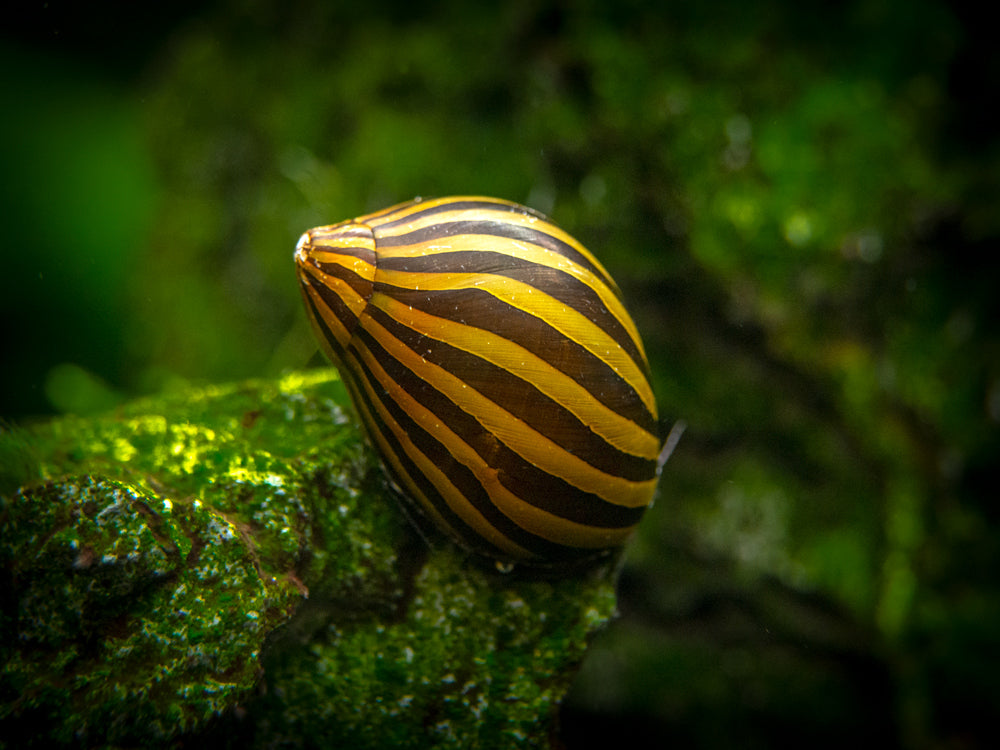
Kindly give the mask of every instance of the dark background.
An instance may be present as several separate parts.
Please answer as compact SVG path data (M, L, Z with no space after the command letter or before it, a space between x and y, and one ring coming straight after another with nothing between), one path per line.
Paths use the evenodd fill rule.
M484 192L542 209L597 253L622 286L649 351L665 425L683 417L689 427L662 480L661 494L631 546L620 589L621 618L594 645L562 713L567 747L605 746L640 734L686 747L867 746L926 748L994 748L1000 699L1000 517L996 471L1000 417L1000 337L998 333L998 63L992 29L971 3L911 2L524 2L326 3L217 0L128 7L107 3L17 3L0 31L0 214L5 232L0 257L0 419L19 424L65 412L89 413L179 384L275 375L287 369L320 365L295 286L291 251L301 231L419 196Z

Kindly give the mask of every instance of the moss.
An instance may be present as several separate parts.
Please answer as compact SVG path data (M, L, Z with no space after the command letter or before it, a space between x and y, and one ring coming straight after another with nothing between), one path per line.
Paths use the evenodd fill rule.
M45 726L36 743L158 745L176 741L195 742L227 726L223 744L309 746L341 741L360 746L546 746L554 729L555 712L592 634L613 616L615 599L609 567L560 580L533 580L478 567L443 540L428 546L410 530L352 421L344 414L345 394L333 370L188 391L126 404L110 414L86 419L66 417L32 429L0 434L0 455L18 455L23 487L2 492L0 559L7 593L1 603L0 743L29 727Z
M615 604L613 590L606 582L578 579L558 582L505 582L481 570L464 567L450 549L437 550L415 579L415 592L402 617L394 621L331 621L316 633L309 646L269 672L268 727L274 737L298 746L297 737L310 736L309 745L368 747L510 747L546 745L554 713L583 654L589 635L612 616Z

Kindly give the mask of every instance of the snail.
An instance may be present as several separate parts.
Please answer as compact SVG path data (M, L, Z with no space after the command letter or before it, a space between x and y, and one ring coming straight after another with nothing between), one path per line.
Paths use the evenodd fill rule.
M594 556L623 544L653 500L663 445L644 347L616 284L590 251L539 212L511 202L487 197L449 197L408 202L336 224L309 229L299 240L294 254L298 279L310 321L324 352L338 368L356 410L391 477L408 501L459 545L502 564L523 563L551 564Z

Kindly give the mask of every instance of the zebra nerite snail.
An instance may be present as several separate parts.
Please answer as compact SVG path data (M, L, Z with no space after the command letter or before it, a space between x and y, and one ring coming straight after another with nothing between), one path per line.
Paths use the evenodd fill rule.
M416 507L462 546L500 561L554 562L588 556L624 543L654 496L662 444L647 360L635 325L624 308L617 285L589 251L537 211L506 201L481 196L412 201L347 221L310 230L300 238L294 257L308 315L325 353L339 369L357 411L395 482Z

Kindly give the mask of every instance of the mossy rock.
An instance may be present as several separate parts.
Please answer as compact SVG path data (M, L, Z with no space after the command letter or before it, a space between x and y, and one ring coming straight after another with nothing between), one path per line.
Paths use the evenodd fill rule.
M563 576L540 576L530 571L499 572L472 560L446 541L414 533L346 409L347 398L334 370L322 370L263 381L195 389L130 403L103 417L67 418L0 434L0 565L0 743L10 746L193 745L312 747L547 747L557 732L557 709L592 637L615 613L613 562Z

